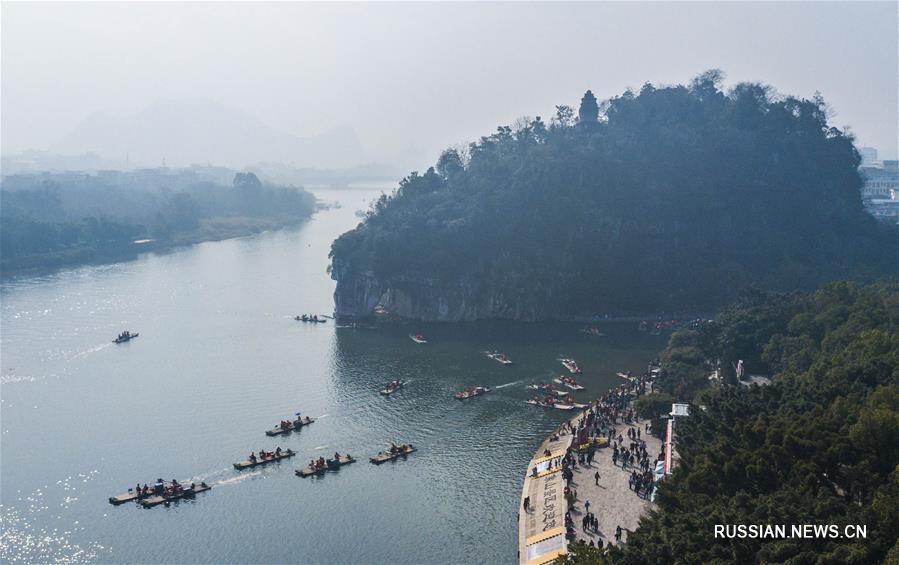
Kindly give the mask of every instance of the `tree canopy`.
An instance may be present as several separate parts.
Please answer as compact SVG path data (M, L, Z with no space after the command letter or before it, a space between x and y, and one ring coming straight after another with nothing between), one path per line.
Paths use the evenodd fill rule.
M657 489L657 508L643 518L637 530L629 534L626 545L605 553L577 548L572 560L577 563L723 563L879 563L899 560L899 353L899 284L892 282L864 286L853 283L832 283L811 294L757 296L732 308L726 316L703 330L705 336L685 331L671 337L662 369L667 373L678 349L694 347L698 353L677 362L705 371L705 359L736 354L754 360L756 370L766 367L774 374L771 386L705 385L680 398L694 403L689 416L679 420L677 437L678 467ZM714 524L785 524L835 524L841 535L846 524L867 526L866 539L714 539Z
M340 285L371 274L388 287L421 281L453 288L471 287L473 301L490 296L533 307L536 317L562 317L581 314L711 310L729 302L750 285L769 290L809 289L826 280L875 277L898 272L897 234L894 228L879 224L862 210L858 158L850 136L829 124L824 101L781 96L762 84L743 83L726 92L720 88L721 73L711 70L686 85L659 87L647 84L597 105L592 93L585 95L576 121L572 107L561 105L549 125L538 118L503 127L470 145L465 160L456 150L443 153L435 168L405 177L393 194L376 201L363 223L334 242L331 254Z
M261 229L298 222L310 216L315 207L314 196L299 188L263 185L254 173L236 173L231 187L196 178L188 173L178 175L117 172L113 174L98 175L71 173L10 176L3 179L0 212L0 267L5 271L34 268L40 269L89 262L126 259L147 248L133 245L136 239L154 239L156 248L246 234Z

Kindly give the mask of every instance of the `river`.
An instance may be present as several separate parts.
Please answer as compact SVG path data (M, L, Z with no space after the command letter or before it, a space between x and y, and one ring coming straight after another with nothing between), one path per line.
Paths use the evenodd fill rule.
M584 369L581 381L594 393L617 383L616 370L640 370L663 347L665 337L638 332L632 324L604 324L605 338L585 335L573 324L470 323L439 325L413 324L353 329L294 322L295 313L331 313L334 284L326 272L330 242L359 221L355 214L380 192L368 190L316 190L318 198L341 205L322 210L300 228L199 245L116 264L78 268L45 276L4 280L0 285L0 427L2 431L0 560L95 562L369 562L516 562L517 510L524 469L538 444L568 413L528 406L526 384L560 375L559 355L575 357ZM157 477L210 483L213 490L167 507L144 509L131 504L114 507L106 499L137 483L152 483ZM337 451L353 453L360 461L321 478L301 479L292 473L312 458ZM299 451L298 457L240 473L231 467L251 452L279 446ZM414 443L420 450L405 460L375 467L366 460L392 440ZM263 432L298 410L319 421L285 438L267 438ZM452 393L477 383L497 388L492 394L466 401L453 400ZM377 394L384 383L395 378L410 380L409 386L388 399ZM506 350L515 364L505 367L485 357L486 349ZM134 341L115 346L109 341L125 328L141 333ZM431 343L416 346L408 333L424 333Z

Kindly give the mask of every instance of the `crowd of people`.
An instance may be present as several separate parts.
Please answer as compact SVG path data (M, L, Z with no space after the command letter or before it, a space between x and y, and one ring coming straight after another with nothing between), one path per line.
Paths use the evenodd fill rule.
M567 421L559 432L576 436L567 453L560 458L561 475L565 483L564 494L569 506L565 514L566 537L572 542L588 544L595 547L603 547L604 542L600 535L598 518L591 510L589 501L584 501L580 529L586 537L591 538L595 535L596 541L579 538L572 512L577 510L578 494L572 483L576 466L591 467L597 455L596 446L604 443L610 447L609 454L613 464L625 471L630 470L629 488L639 496L648 499L654 490L654 464L643 436L650 431L648 422L641 428L638 423L638 416L633 408L633 401L650 391L652 378L652 364L649 371L609 390L605 395L592 402L577 421ZM615 529L614 538L617 544L621 542L623 530L620 524ZM598 487L601 477L597 470L590 475ZM664 459L664 446L655 461ZM545 457L550 454L544 450Z

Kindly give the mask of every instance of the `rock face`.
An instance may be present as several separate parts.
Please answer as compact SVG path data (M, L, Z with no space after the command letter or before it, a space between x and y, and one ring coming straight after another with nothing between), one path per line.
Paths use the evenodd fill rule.
M556 317L548 306L541 310L534 309L534 304L551 304L551 292L541 293L543 300L534 300L534 296L524 297L497 290L498 286L469 281L465 281L451 285L442 285L438 281L425 279L411 280L407 278L387 281L379 280L372 272L356 273L335 261L331 274L337 285L334 295L336 316L341 317L362 318L372 316L376 307L381 306L389 313L404 318L425 321L466 321L480 319L505 319L531 321Z

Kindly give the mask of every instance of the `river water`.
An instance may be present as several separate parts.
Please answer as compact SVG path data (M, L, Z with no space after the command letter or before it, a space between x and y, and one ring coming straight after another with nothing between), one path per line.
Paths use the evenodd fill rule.
M320 200L342 204L319 212L301 228L194 246L166 254L149 254L131 262L80 268L46 276L4 280L0 286L0 348L2 455L0 462L0 560L95 562L367 562L468 562L513 563L516 559L516 513L525 466L537 445L568 413L528 406L526 384L560 375L559 355L575 357L585 370L581 381L594 393L617 383L616 370L640 370L662 348L664 338L639 332L630 324L604 324L605 337L587 336L573 324L468 323L445 325L412 324L353 329L293 322L296 312L330 313L334 283L325 272L331 240L360 221L354 214L380 193L369 190L317 190ZM191 500L145 510L132 504L113 507L106 500L138 482L151 484L157 477L210 483L214 489ZM319 478L301 479L292 470L336 450L358 456L359 462ZM254 451L280 446L300 452L296 458L238 473L231 465ZM366 460L392 440L414 443L420 450L406 460L375 467ZM319 421L287 438L267 438L263 432L299 410ZM492 394L467 401L453 400L452 393L477 383L497 388ZM384 383L395 378L410 380L409 386L388 399L377 394ZM515 364L505 367L483 356L484 349L506 350ZM126 328L141 334L131 343L113 345L109 340ZM416 346L408 333L424 333L431 343Z

